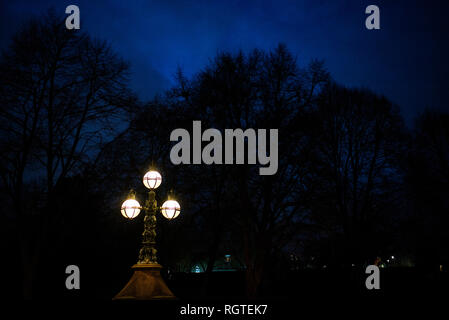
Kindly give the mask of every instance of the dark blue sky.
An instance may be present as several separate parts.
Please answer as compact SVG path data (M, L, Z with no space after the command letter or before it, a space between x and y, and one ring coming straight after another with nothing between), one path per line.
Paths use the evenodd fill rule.
M250 50L254 48L271 49L281 42L285 43L298 58L299 64L304 65L312 58L324 59L328 69L337 81L348 86L364 86L386 96L400 105L408 124L418 112L428 105L449 111L449 43L449 2L419 1L312 1L214 1L210 0L194 1L63 1L1 1L0 45L3 49L11 35L26 18L45 12L50 6L64 14L66 5L75 4L81 8L81 28L94 36L110 41L113 47L127 60L131 62L133 74L133 87L143 99L151 98L154 94L170 86L177 66L181 66L188 75L198 71L220 50ZM365 7L374 3L380 7L381 30L366 30L365 25Z

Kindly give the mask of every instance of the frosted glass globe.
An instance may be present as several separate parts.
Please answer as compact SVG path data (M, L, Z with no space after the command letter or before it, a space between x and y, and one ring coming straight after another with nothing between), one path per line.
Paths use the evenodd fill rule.
M180 206L178 202L174 200L168 200L164 202L161 209L162 215L166 218L170 220L176 218L180 213Z
M162 181L162 178L159 172L153 170L146 173L143 178L143 183L147 189L155 189L159 187Z
M129 199L125 201L124 201L121 207L121 212L124 217L128 219L132 219L136 217L137 217L140 212L141 208L139 202L134 199Z

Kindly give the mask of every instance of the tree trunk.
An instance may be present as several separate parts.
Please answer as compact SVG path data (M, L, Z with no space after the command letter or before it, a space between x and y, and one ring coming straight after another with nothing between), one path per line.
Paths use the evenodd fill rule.
M202 290L202 296L206 296L207 294L209 283L209 279L212 272L216 260L217 254L221 240L221 224L216 230L213 242L210 248L209 247L209 252L206 270L205 271L205 278L202 287L201 292Z
M256 263L252 266L247 266L246 273L246 294L247 298L256 298L258 295L261 282L263 273L263 264L259 263Z
M25 228L26 228L23 224L19 224L17 227L22 230L18 232L19 234L19 241L21 253L21 262L22 284L21 282L22 290L22 295L25 300L31 300L33 297L34 271L34 267L31 261L31 255L30 242L26 234Z
M33 288L35 274L34 273L34 266L30 264L24 263L22 263L22 290L23 298L26 300L31 300L33 297L33 292L34 286Z

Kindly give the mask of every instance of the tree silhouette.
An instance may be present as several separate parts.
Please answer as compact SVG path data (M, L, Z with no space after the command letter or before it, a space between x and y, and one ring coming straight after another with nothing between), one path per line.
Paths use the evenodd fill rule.
M367 90L349 89L330 83L321 95L316 114L316 164L314 177L320 184L318 200L314 209L315 220L320 221L327 232L334 237L343 236L343 251L340 257L344 259L346 264L357 263L371 263L385 245L385 228L390 229L398 216L397 211L403 210L403 184L404 168L402 164L406 152L407 133L397 107L383 97L378 96Z
M53 192L65 177L76 172L97 152L98 146L110 139L109 135L116 131L127 110L135 104L135 98L127 88L128 74L128 65L104 42L92 39L84 33L65 29L64 20L50 12L45 16L31 21L15 35L10 46L2 55L0 65L1 79L0 144L2 156L1 166L2 182L11 197L21 246L24 290L25 297L31 297L34 272L42 249L46 247L46 238L50 222L61 208L53 207ZM28 202L27 187L35 180L42 192L39 206Z
M408 159L407 185L410 208L410 216L407 241L416 258L418 266L433 268L435 271L439 265L445 265L449 261L447 246L448 241L447 230L449 223L448 211L449 207L448 195L449 191L449 114L436 110L428 109L416 119L413 137Z

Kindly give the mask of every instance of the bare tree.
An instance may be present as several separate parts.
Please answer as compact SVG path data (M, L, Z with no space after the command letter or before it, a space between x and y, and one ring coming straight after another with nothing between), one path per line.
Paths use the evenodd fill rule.
M319 201L315 207L315 218L327 227L328 234L334 235L343 234L345 238L345 253L346 263L363 262L370 257L374 259L379 246L382 241L381 228L393 223L390 217L397 216L394 212L400 208L403 194L403 168L400 160L405 154L406 131L398 108L386 99L367 90L342 88L330 82L321 95L316 114L316 123L317 135L315 177L321 184Z
M447 213L449 209L449 113L427 108L416 120L413 137L413 144L409 152L407 181L411 211L407 240L414 245L409 249L413 249L417 265L436 268L440 265L445 265L449 261L448 248L448 236L447 229L449 225L449 217Z
M246 268L247 296L255 296L258 292L266 268L270 267L271 257L286 246L304 225L308 194L304 185L308 183L306 166L309 144L311 140L307 138L307 118L312 109L322 85L327 81L328 75L320 62L314 61L305 68L300 68L295 59L283 44L270 52L254 51L247 55L241 52L235 54L227 53L219 54L212 63L189 81L184 81L177 91L185 93L178 97L195 111L196 120L201 120L205 127L213 127L223 131L227 128L274 128L279 129L279 166L277 174L273 176L260 176L257 167L245 165L233 166L217 169L227 178L225 184L227 193L220 193L221 188L216 188L220 181L211 171L209 176L203 171L201 176L206 178L208 182L204 184L212 201L208 215L217 222L211 224L220 226L227 222L231 222L233 234L239 236L241 245L240 249ZM224 228L214 228L214 240L210 249L210 260L212 264ZM226 213L223 217L223 208L216 208L214 204L226 204ZM218 195L222 201L217 200Z
M135 99L126 86L128 78L128 65L104 42L92 39L87 35L78 31L69 31L64 26L64 21L50 13L40 19L31 21L14 37L10 46L3 54L0 62L1 102L0 119L1 125L2 180L13 200L13 210L17 217L17 227L19 231L24 275L24 295L29 298L32 293L32 283L40 252L45 242L45 237L51 218L60 208L52 208L52 192L64 178L80 169L87 160L95 156L99 146L110 139L110 135L120 128L120 120L125 115L125 111L135 103ZM32 218L26 204L25 186L34 180L44 182L41 186L44 194L42 214Z

